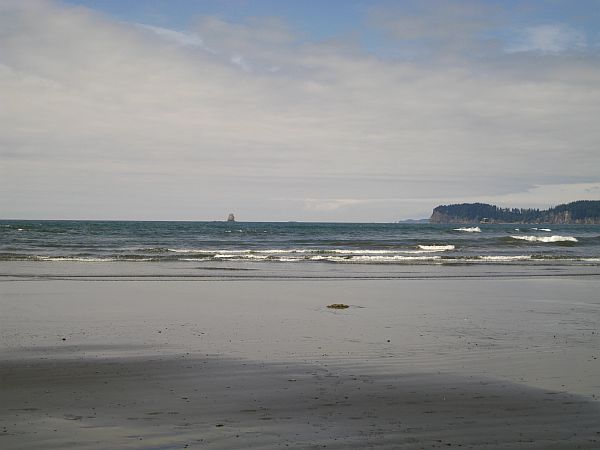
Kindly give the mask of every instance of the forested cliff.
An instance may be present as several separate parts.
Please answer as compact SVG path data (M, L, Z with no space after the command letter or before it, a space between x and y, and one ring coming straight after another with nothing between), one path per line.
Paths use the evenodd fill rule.
M448 205L442 205L435 208L430 218L430 223L458 223L462 224L469 223L530 223L569 224L600 224L600 201L583 200L560 205L546 210L515 208L501 208L494 205L482 203L468 203Z

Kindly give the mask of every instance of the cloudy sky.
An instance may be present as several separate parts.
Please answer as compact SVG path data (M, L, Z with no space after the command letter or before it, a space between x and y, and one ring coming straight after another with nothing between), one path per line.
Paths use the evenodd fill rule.
M385 222L429 216L432 208L441 203L484 201L506 206L546 206L578 199L600 199L600 0L495 1L237 0L68 1L0 0L0 218L34 218L220 220L233 211L240 220L281 220Z

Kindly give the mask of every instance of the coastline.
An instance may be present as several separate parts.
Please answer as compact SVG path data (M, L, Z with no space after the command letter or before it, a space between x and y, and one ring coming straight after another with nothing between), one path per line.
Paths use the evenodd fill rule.
M49 279L78 280L183 280L202 281L228 280L325 279L418 279L471 278L578 277L591 277L600 276L600 265L595 262L584 264L564 264L560 261L546 260L536 263L530 260L504 262L500 260L492 260L487 263L418 264L345 264L322 262L296 263L248 261L190 261L144 262L115 261L103 262L55 261L4 261L0 263L0 280L40 280Z

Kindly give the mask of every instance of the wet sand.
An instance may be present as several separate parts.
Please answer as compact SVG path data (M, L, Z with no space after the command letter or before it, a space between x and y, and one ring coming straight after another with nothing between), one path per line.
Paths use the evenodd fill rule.
M48 279L44 277L4 278L0 284L0 448L56 448L383 448L592 449L600 448L600 329L599 277L471 278L371 280L342 279L317 281L255 279L251 280L165 281L155 277L123 281L98 276L86 281ZM352 307L342 311L327 310L327 303L347 303Z
M600 444L600 409L598 404L572 394L530 388L503 381L438 374L367 375L363 373L321 366L263 363L214 357L197 358L187 356L178 358L97 360L3 364L2 371L3 416L1 444L7 448L223 448L403 448L410 449L460 447L478 449L528 448L549 449L597 448Z

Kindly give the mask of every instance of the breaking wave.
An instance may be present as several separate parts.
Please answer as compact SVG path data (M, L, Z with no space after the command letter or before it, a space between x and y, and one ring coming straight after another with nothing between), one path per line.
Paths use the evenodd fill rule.
M573 257L566 255L482 255L456 256L426 255L376 254L358 254L329 252L301 254L258 254L242 252L236 253L213 253L195 256L189 255L173 258L164 258L160 256L150 258L131 255L127 256L94 257L74 256L55 256L8 254L0 254L0 261L72 262L91 263L148 262L152 263L169 262L216 262L297 263L316 263L361 264L487 264L504 264L529 262L534 263L565 263L569 262L593 264L600 264L600 258L592 256Z
M32 256L23 256L20 258L14 258L17 260L44 261L53 262L144 262L157 261L153 258L133 257L88 257L66 256L45 256L36 255Z
M471 232L475 232L480 233L481 231L480 227L462 227L458 228L455 228L454 231Z
M562 236L558 235L548 236L514 236L514 235L509 237L513 238L512 239L528 241L529 242L541 242L545 243L562 242L578 242L577 238L570 236Z
M325 261L343 263L358 263L362 262L373 263L406 262L425 261L436 261L441 259L441 256L404 256L400 255L388 256L381 256L365 255L344 257L340 256L315 255L308 258L313 261Z
M499 255L488 255L484 256L480 256L474 259L480 261L501 262L520 261L531 260L533 257L530 255L515 255L511 256Z
M434 251L443 251L454 250L456 246L452 245L418 245L418 246L421 250Z

